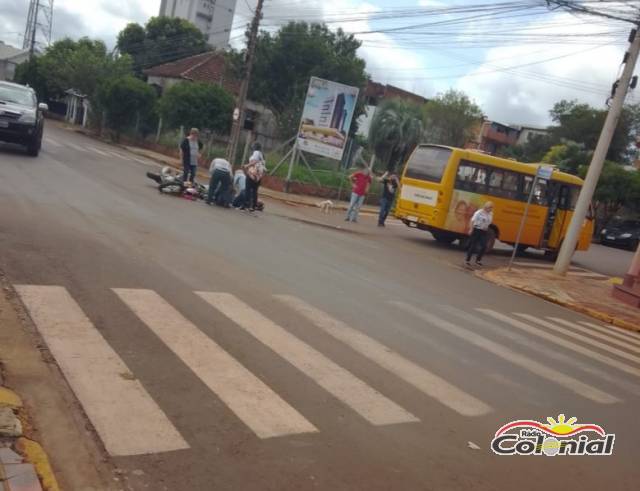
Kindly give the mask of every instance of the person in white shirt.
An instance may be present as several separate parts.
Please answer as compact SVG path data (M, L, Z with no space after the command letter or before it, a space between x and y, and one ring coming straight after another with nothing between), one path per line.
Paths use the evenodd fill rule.
M245 199L245 204L243 208L247 208L251 211L255 210L258 204L258 189L262 179L266 171L266 162L263 154L261 150L261 145L258 141L253 144L253 152L248 162L244 167L246 176Z
M481 209L477 210L473 215L471 219L471 226L472 230L469 241L465 263L468 267L472 264L470 262L474 253L477 253L476 259L475 263L480 266L483 265L481 261L486 249L486 244L489 227L493 220L493 203L488 200Z
M235 197L233 201L233 207L237 208L242 206L245 202L246 175L242 169L237 169L234 175L233 182L233 186L235 193Z
M231 182L232 170L231 164L225 159L220 158L216 158L212 160L209 171L210 175L210 181L206 204L211 205L215 198L216 204L228 207L228 199L226 199Z

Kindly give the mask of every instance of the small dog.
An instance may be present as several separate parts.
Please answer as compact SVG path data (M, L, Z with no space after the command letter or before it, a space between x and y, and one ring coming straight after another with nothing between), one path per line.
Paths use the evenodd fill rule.
M326 214L330 214L334 206L333 202L330 200L325 200L316 204L321 209L322 213Z

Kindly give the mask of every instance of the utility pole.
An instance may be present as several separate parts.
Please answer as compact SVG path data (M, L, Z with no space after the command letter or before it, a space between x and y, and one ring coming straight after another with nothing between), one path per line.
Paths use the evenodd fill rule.
M247 53L245 61L245 68L236 104L237 111L234 112L234 120L232 125L231 136L228 148L227 154L229 162L233 165L235 161L236 157L240 134L244 120L245 110L245 105L249 86L256 48L258 31L263 9L264 0L258 0L251 26L247 48Z
M622 113L624 101L629 88L640 50L640 35L636 29L631 31L629 41L631 45L629 51L625 53L624 61L625 65L621 78L616 83L612 102L585 178L571 221L559 252L558 257L553 269L554 273L565 276L569 268L571 260L580 236L582 227L585 219L597 184L603 167L605 158L615 131Z

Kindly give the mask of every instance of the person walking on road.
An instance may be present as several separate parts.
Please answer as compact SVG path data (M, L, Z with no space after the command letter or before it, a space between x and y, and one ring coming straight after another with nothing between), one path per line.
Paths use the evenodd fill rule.
M345 221L357 222L359 211L363 203L372 181L369 169L364 164L360 163L358 166L358 170L350 175L349 178L352 184L352 192L350 202Z
M199 130L193 127L190 131L188 136L184 138L180 145L180 155L183 167L183 182L194 182L195 180L197 167L200 157L200 153L203 147L202 143L199 139Z
M211 205L215 199L216 204L227 207L229 206L229 200L228 195L231 182L232 168L230 164L226 159L220 158L215 158L211 163L209 171L210 173L210 181L206 204Z
M245 184L245 206L241 209L247 209L250 211L254 211L258 206L258 190L262 179L266 171L266 162L263 154L261 150L261 145L258 141L253 144L253 152L248 162L245 166L246 181Z
M383 187L380 203L380 208L378 220L378 227L384 227L386 219L393 204L397 190L399 186L399 181L397 175L394 173L389 173L387 170L378 180L382 183Z
M493 203L488 200L481 209L477 210L473 215L471 219L471 226L472 230L469 241L465 263L466 266L471 266L471 259L474 253L476 253L476 265L483 266L481 261L487 245L487 236L489 227L493 220Z

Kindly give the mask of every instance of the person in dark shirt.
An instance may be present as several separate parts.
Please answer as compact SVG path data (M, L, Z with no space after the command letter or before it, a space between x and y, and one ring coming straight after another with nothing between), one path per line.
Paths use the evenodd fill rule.
M384 227L386 219L393 204L397 190L399 186L399 180L396 174L394 173L385 172L378 180L382 183L382 193L380 201L380 208L378 222L378 227Z
M196 176L197 166L200 159L200 155L203 145L199 138L199 130L193 127L190 131L188 136L183 139L180 145L180 154L183 167L183 182L194 182Z

